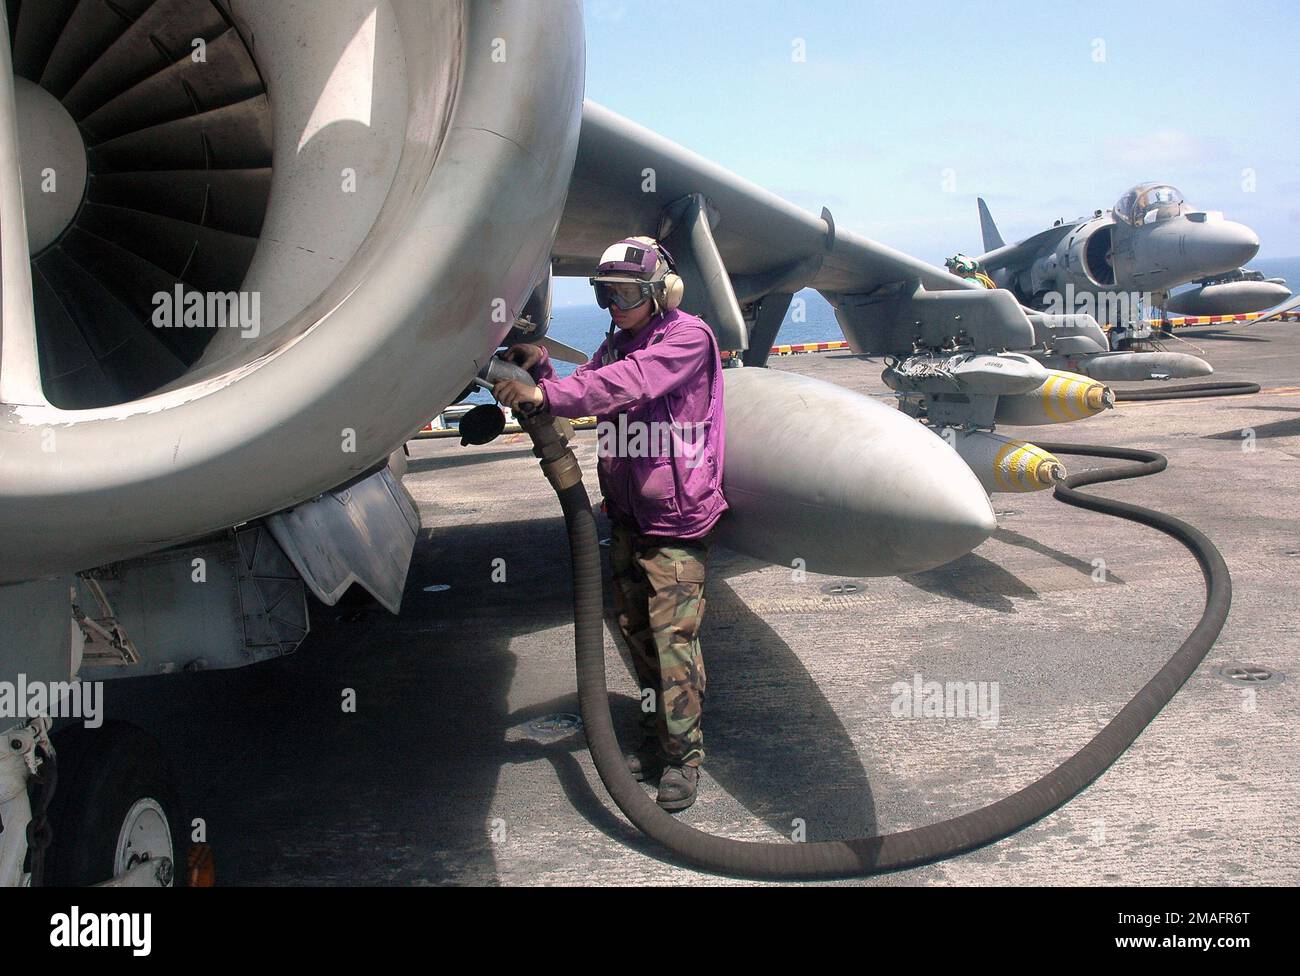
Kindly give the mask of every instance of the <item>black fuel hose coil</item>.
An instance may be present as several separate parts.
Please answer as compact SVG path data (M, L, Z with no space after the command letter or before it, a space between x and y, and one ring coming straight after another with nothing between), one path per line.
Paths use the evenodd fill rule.
M568 534L573 573L576 669L580 710L596 771L618 807L638 829L689 863L704 870L756 880L809 880L864 876L925 865L983 847L1004 838L1043 818L1082 792L1127 750L1201 663L1226 623L1231 603L1231 577L1220 552L1203 533L1179 519L1142 506L1085 494L1077 490L1087 485L1144 477L1165 470L1168 459L1155 452L1102 446L1040 443L1050 453L1111 459L1132 463L1071 475L1055 487L1054 497L1063 503L1137 522L1169 535L1190 550L1199 562L1206 583L1206 603L1198 622L1170 659L1097 735L1063 763L1024 789L985 807L937 823L885 835L839 841L784 843L742 841L710 835L677 820L657 806L628 772L613 726L604 668L602 571L595 517L578 466L568 448L557 440L549 415L524 407L525 423L561 504ZM1149 400L1238 395L1259 392L1257 383L1213 383L1118 393L1116 400ZM484 380L526 375L519 368L495 358L479 374Z
M628 772L613 726L604 667L602 577L596 523L583 482L557 490L565 518L573 565L576 662L579 704L596 771L618 807L636 827L693 866L708 871L753 879L806 880L863 876L920 866L980 848L1006 837L1048 815L1081 792L1119 758L1196 669L1214 643L1229 613L1232 580L1221 554L1204 534L1177 518L1140 506L1084 494L1077 489L1087 485L1141 477L1163 471L1168 459L1154 452L1097 446L1045 443L1038 445L1051 453L1115 459L1134 463L1072 475L1055 488L1055 497L1064 503L1138 522L1169 535L1194 553L1204 574L1207 594L1202 617L1168 662L1090 742L1050 773L1016 793L987 806L941 822L891 834L849 840L802 843L751 842L712 836L681 822L659 808Z

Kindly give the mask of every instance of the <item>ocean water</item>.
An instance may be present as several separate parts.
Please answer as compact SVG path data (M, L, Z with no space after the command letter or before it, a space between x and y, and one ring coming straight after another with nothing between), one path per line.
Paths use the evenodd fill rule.
M1247 264L1247 268L1263 273L1267 277L1278 277L1285 278L1293 293L1300 291L1300 257L1287 257L1255 260Z
M831 341L841 341L843 337L831 306L818 292L806 288L795 297L803 302L802 312L793 303L778 334L777 344L790 344ZM595 305L593 300L592 306L571 306L554 309L548 335L591 355L606 336L610 322L608 313ZM574 368L567 364L556 363L557 374L566 375Z

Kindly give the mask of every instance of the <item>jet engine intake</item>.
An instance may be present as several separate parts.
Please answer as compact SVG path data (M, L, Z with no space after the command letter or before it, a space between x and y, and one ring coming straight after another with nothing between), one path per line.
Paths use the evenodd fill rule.
M580 4L449 0L9 0L0 45L12 53L14 85L0 84L0 126L15 133L18 155L0 174L0 190L36 173L46 178L22 196L0 191L3 250L12 256L24 209L33 230L30 269L6 261L0 357L0 545L0 583L77 570L152 551L291 507L371 470L457 395L512 327L547 268L573 165L581 116L584 62ZM28 269L32 312L23 312Z

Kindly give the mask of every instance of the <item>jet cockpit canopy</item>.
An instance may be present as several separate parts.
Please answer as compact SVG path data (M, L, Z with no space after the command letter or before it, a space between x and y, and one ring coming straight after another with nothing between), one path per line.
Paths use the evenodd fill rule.
M1185 202L1181 192L1170 184L1144 183L1131 188L1119 200L1112 211L1116 219L1135 227L1167 219L1181 213Z

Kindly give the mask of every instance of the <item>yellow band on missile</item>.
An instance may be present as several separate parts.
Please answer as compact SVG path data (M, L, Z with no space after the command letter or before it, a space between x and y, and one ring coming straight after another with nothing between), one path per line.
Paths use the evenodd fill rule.
M1087 390L1092 381L1072 374L1067 374L1063 381L1062 392L1062 414L1069 420L1083 419L1090 415L1087 405Z
M1012 490L1016 492L1022 492L1030 490L1025 481L1026 467L1034 460L1033 456L1034 448L1030 445L1026 444L1012 454L1007 460L1007 468L1006 479L1012 486Z
M1080 391L1078 383L1072 375L1066 374L1059 377L1058 395L1060 412L1064 420L1072 421L1084 418L1077 411Z
M1026 443L1022 441L1010 440L998 451L994 461L993 470L995 482L1001 491L1010 492L1015 490L1007 482L1003 473L1007 456L1015 451Z
M1060 422L1060 419L1056 412L1052 403L1052 392L1055 385L1055 373L1049 373L1047 378L1040 389L1040 396L1044 413L1053 422Z
M1061 417L1057 411L1054 403L1056 396L1055 389L1058 378L1055 372L1049 374L1042 388L1042 402L1044 411L1051 422L1062 422L1065 418Z
M1036 491L1052 486L1056 483L1055 471L1063 471L1063 467L1055 456L1033 444L1022 441L1008 441L999 451L995 458L993 469L995 482L1002 491L1016 493Z
M1055 370L1051 372L1041 388L1041 396L1044 413L1053 422L1068 422L1085 418L1101 412L1106 406L1106 387L1092 378L1064 371Z

